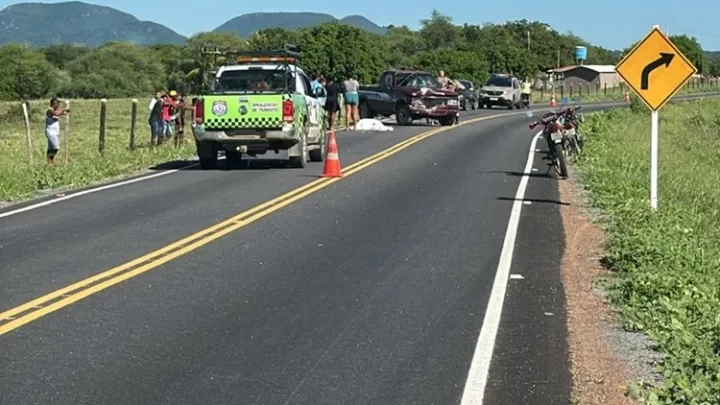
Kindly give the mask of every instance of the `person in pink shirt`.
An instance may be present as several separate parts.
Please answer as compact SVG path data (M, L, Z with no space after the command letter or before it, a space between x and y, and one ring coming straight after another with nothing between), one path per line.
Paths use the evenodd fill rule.
M165 93L163 96L162 118L163 122L162 133L162 143L170 139L172 133L171 126L171 120L172 110L175 103L171 96Z

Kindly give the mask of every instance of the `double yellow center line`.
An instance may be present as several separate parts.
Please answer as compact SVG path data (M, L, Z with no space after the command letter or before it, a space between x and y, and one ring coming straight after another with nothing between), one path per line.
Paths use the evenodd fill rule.
M338 181L343 178L320 178L246 211L143 256L116 267L47 294L21 305L0 313L0 336L42 317L131 278L147 272L188 253L285 207ZM344 176L346 177L358 172L407 148L414 144L437 134L456 128L457 125L434 129L414 136L380 152L344 168ZM511 113L481 117L462 122L460 126L504 116L519 114Z

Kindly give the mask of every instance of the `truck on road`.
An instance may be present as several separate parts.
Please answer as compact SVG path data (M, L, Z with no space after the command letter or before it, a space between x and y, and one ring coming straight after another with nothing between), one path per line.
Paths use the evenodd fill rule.
M199 97L194 109L192 128L202 169L211 169L216 166L219 152L224 151L229 164L238 164L243 155L256 156L271 151L278 153L285 150L292 167L305 168L308 161L323 162L326 139L326 127L325 110L312 91L309 78L297 64L300 57L296 47L287 44L281 51L253 52L222 51L216 48L202 50L204 55L235 57L234 63L219 67L216 72L211 73L213 77L210 89Z
M441 125L449 126L457 121L459 114L459 95L452 91L441 88L440 84L432 74L426 72L411 70L389 70L382 73L378 86L360 86L359 93L359 111L361 118L374 118L378 116L390 117L394 114L398 125L410 125L414 120L426 118L437 119Z

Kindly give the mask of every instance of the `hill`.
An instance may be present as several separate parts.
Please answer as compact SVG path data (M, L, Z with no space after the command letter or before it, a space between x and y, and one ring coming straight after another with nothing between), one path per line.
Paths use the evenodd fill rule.
M213 31L220 32L232 32L244 38L257 31L270 28L281 28L292 30L318 25L324 23L336 21L342 22L346 24L365 29L371 32L381 34L387 30L364 17L356 15L348 16L339 20L331 15L323 13L301 12L264 12L262 13L250 13L241 15L226 22Z
M95 47L111 41L124 41L146 45L162 43L181 44L187 39L165 26L149 21L142 21L127 13L108 7L73 1L53 4L33 3L24 3L9 6L0 11L0 45L13 42L24 43L34 46L45 46L50 44L71 43Z

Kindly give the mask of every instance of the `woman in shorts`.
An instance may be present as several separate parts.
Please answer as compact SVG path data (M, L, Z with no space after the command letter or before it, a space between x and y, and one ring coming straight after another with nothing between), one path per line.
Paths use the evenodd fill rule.
M346 123L349 130L353 130L359 120L359 113L358 109L359 103L359 85L354 75L350 75L348 79L344 81L344 92Z
M57 98L52 98L50 101L50 105L46 112L45 134L48 142L47 149L47 160L50 165L54 165L56 155L60 147L60 124L59 117L68 114L71 110L61 108Z
M341 91L340 85L334 82L332 78L328 77L327 79L327 83L325 87L325 93L326 97L325 104L325 109L327 113L328 127L330 130L334 130L334 125L335 117L340 108L339 96Z

